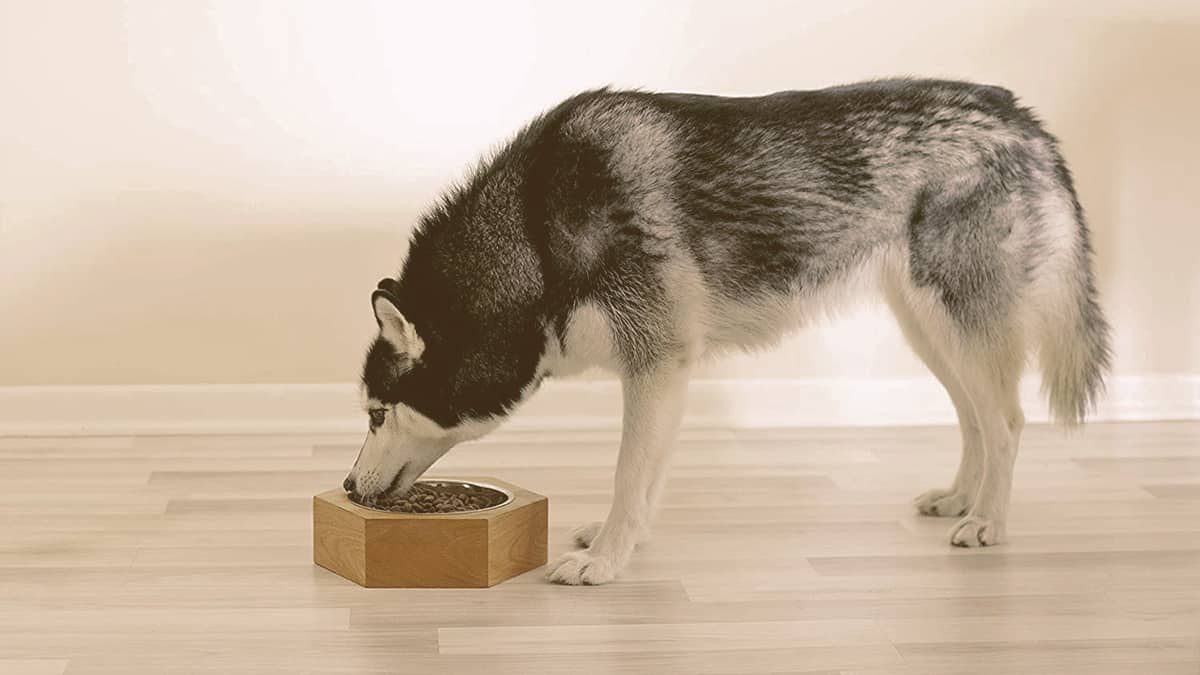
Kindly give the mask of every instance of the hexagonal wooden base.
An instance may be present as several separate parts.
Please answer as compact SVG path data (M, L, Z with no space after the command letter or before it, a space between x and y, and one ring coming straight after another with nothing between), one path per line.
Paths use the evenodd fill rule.
M503 487L513 495L513 500L504 506L473 513L425 515L375 511L353 503L341 489L315 495L313 503L314 563L366 587L488 587L547 563L548 498L491 477L456 477L451 480L463 480Z

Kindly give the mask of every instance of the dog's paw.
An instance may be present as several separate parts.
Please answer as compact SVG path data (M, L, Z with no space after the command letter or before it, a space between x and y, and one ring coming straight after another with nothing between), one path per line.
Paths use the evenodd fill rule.
M934 489L923 493L914 500L914 504L919 512L923 515L942 517L953 517L962 516L968 512L971 505L967 495L954 490Z
M959 521L950 532L951 545L970 548L995 545L1003 542L1005 535L1005 527L1003 523L980 515L968 515Z
M575 527L570 533L570 539L577 547L584 548L590 547L593 541L600 531L603 524L600 520Z
M594 555L590 551L585 550L565 553L548 566L546 576L551 582L568 585L599 585L612 581L616 574L616 566L606 557Z

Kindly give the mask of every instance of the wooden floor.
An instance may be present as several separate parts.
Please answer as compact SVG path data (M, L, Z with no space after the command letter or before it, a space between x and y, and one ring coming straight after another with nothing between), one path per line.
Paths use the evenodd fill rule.
M1200 674L1200 423L1094 425L1069 438L1045 426L1028 428L1018 465L1009 545L983 550L951 549L946 539L951 520L918 517L907 504L912 495L948 482L957 461L957 432L948 428L718 432L684 435L655 538L614 585L578 589L547 585L538 570L488 590L364 590L311 564L311 495L339 484L357 452L357 437L0 438L0 673L328 672L631 673L1069 673ZM491 474L551 496L551 555L563 551L569 526L604 516L610 489L615 437L607 433L521 437L457 448L434 472Z

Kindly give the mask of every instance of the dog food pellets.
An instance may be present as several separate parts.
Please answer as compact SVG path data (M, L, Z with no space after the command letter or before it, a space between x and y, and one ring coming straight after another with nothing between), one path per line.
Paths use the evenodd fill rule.
M404 513L427 514L465 512L494 507L507 501L508 497L504 492L488 487L469 483L446 481L419 481L405 494L398 496L384 496L372 507L384 510Z

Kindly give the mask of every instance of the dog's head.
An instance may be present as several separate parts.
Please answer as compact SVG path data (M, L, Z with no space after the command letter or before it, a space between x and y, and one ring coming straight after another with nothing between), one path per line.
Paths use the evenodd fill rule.
M423 326L402 314L398 282L385 278L370 297L379 331L366 353L362 375L362 401L368 417L368 433L344 487L368 504L387 492L402 494L437 460L458 443L483 436L500 424L504 414L533 388L514 384L513 374L504 368L502 349L496 358L480 357L480 336L465 336L453 340L431 327L423 337ZM527 385L533 375L526 375L523 380Z

